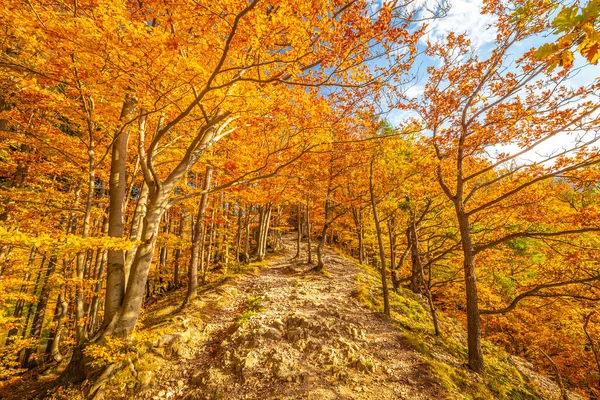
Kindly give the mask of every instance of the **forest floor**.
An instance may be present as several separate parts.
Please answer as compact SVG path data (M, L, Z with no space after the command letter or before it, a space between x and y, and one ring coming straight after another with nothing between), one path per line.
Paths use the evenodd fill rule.
M295 247L292 236L286 235L283 242L283 249L265 260L203 289L196 300L182 311L178 306L182 293L168 295L150 307L144 316L144 330L151 338L143 351L136 353L130 362L96 393L95 399L410 399L513 398L510 393L506 396L490 394L483 380L466 369L459 358L438 346L433 351L423 351L430 345L415 343L415 338L400 323L390 321L374 307L365 306L364 272L353 262L330 250L325 251L325 273L313 272L303 256L302 261L294 260ZM19 399L49 396L53 398L88 398L90 387L58 388L42 393L25 379L20 386L0 393L0 398ZM509 373L518 375L517 385L536 382L535 387L547 386L547 393L523 390L516 399L555 398L556 387L551 380L534 374L531 380L513 369ZM443 365L431 357L443 360ZM469 391L474 394L462 396Z

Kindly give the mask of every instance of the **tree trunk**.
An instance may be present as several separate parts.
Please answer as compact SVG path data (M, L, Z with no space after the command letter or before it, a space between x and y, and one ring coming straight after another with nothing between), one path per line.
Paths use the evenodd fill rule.
M362 221L362 211L358 208L354 207L352 208L354 220L357 231L358 243L359 263L363 265L365 261L364 240L364 231Z
M51 284L49 278L55 271L57 264L57 257L52 255L49 260L47 269L44 277L41 291L39 297L35 314L34 315L30 336L38 340L41 340L44 318L50 294ZM29 368L34 366L31 360L31 356L38 348L27 348L21 364L23 368Z
M325 243L327 236L328 231L330 222L329 223L330 211L330 201L327 196L325 203L325 213L323 227L320 240L316 250L317 258L317 266L315 267L315 271L319 272L323 270L324 266L323 252Z
M296 253L294 257L294 259L299 259L301 256L301 238L302 234L301 223L302 218L301 217L301 204L299 201L297 204L297 232L298 230L297 237L297 246Z
M32 247L29 258L27 267L27 271L25 275L24 282L21 286L19 293L26 293L28 286L27 282L31 279L31 272L30 268L34 265L35 256L37 253L36 247ZM19 319L22 317L25 304L25 299L18 299L15 305L13 313L13 319ZM16 335L18 331L18 327L16 327L9 330L6 336L6 346L14 341L10 338Z
M480 314L478 303L477 285L475 271L475 264L472 241L468 217L461 201L456 201L455 205L461 236L464 258L464 271L466 295L467 325L468 347L468 357L469 367L474 371L481 374L484 370L483 358L481 347Z
M129 238L135 242L139 241L141 238L141 231L143 220L146 214L148 198L149 198L149 188L145 181L142 184L142 185L134 213L132 219ZM126 253L124 270L125 278L125 288L127 285L127 279L129 275L132 263L136 253L137 246L135 243Z
M257 252L257 257L258 261L262 261L266 255L266 249L269 231L270 220L271 216L272 204L268 203L261 207L261 217L259 223L259 232Z
M165 275L164 271L166 268L168 260L168 255L169 251L167 245L159 248L159 261L157 270L158 274L158 280L159 292L163 292L165 289L165 279L162 277ZM162 232L167 235L170 234L172 220L168 211L164 216L164 220Z
M312 258L312 249L311 238L312 228L310 218L310 216L309 197L307 195L306 206L306 218L307 240L307 261L308 265L313 263Z
M436 310L434 305L432 295L430 289L430 283L425 280L423 265L419 248L419 239L417 230L416 225L416 218L413 211L411 218L412 225L410 227L413 239L412 247L417 249L415 262L419 271L420 281L425 291L433 322L435 335L439 335L439 327L438 323Z
M417 240L416 236L416 232L413 228L414 224L414 216L411 210L411 216L409 222L409 226L406 231L407 241L408 241L411 254L411 265L410 290L416 293L420 293L424 283L421 276L420 257L420 252L419 248L415 244Z
M174 261L173 284L173 288L178 289L181 285L181 266L180 266L182 250L179 247L174 250ZM180 217L178 231L178 237L182 238L184 233L185 227L186 215L182 210Z
M600 352L591 334L589 333L588 328L589 323L592 317L596 313L593 311L588 313L584 321L583 329L588 342L588 344L593 354L597 372L598 374L597 388L591 388L590 399L593 400L600 398Z
M119 310L107 327L106 332L111 333L117 336L126 336L133 331L138 320L141 307L144 296L145 286L151 265L153 254L155 248L160 222L165 211L166 195L165 198L157 201L156 205L150 204L144 223L142 235L142 242L138 248L132 267L128 284L121 308Z
M396 229L395 218L393 214L388 220L388 232L389 236L390 254L390 266L391 270L394 270L396 263L396 234L395 227Z
M242 231L243 216L242 215L242 207L238 204L237 211L237 224L236 247L235 256L236 264L239 271L240 255L241 251Z
M184 305L195 298L197 294L198 280L198 267L203 238L204 224L205 214L208 201L208 191L210 187L212 178L213 168L211 165L207 165L204 178L203 191L198 209L197 217L193 231L190 262L188 269L188 288L186 297L184 301Z
M203 265L202 272L202 282L205 282L206 280L207 273L210 267L211 263L213 259L212 250L213 252L213 246L216 234L215 231L215 215L217 206L215 201L213 198L213 205L211 213L211 220L209 236L208 242L208 246L206 252L206 260Z
M384 304L384 314L388 317L390 317L389 291L388 289L385 250L383 242L383 236L377 211L377 207L373 184L373 171L374 157L371 161L370 172L370 183L369 187L370 191L371 202L377 237L378 241L380 262L380 270L382 285Z
M245 234L244 257L244 261L247 265L250 261L250 244L251 228L250 224L251 220L251 215L252 207L250 204L247 209L247 212L245 226Z
M127 185L127 173L126 168L129 133L125 126L115 139L112 149L110 176L110 186L109 199L110 203L108 235L111 237L122 238L124 233L123 208ZM122 304L123 300L126 282L125 271L125 255L123 250L108 250L107 289L105 301L104 316L105 324L112 320ZM133 114L138 100L131 95L126 95L122 108L120 120L123 121Z
M65 298L64 293L61 292L58 297L56 309L55 313L55 317L56 327L54 333L49 338L47 345L47 353L50 354L54 361L59 362L63 360L63 356L60 352L59 345L64 325L64 320L67 314L68 310L68 303Z

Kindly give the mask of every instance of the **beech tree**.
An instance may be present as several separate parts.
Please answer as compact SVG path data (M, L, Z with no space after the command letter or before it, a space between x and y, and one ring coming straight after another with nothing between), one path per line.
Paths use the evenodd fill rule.
M426 86L423 103L412 102L419 111L426 129L432 132L431 144L439 161L437 168L438 181L446 196L453 202L462 244L468 331L469 366L476 372L484 372L481 348L480 315L476 274L476 259L485 251L520 237L554 237L595 232L599 228L589 220L567 229L556 228L545 232L536 224L525 224L507 229L502 227L501 218L490 224L489 235L474 236L474 222L493 215L499 209L509 207L514 210L530 207L533 199L523 194L551 179L568 179L574 171L597 164L600 160L598 153L589 146L597 141L597 103L591 99L597 85L569 88L563 84L570 72L553 72L546 62L538 60L529 53L520 58L516 69L507 68L513 50L521 42L544 29L544 24L530 13L521 24L512 24L510 14L500 3L490 9L497 19L496 28L499 32L492 53L484 58L471 53L468 39L463 36L452 34L444 42L430 45L428 53L439 57L441 66L429 68L430 79ZM558 151L543 155L536 161L527 161L541 145L557 137L565 137L571 144ZM510 153L502 148L516 142L519 149ZM499 154L492 154L493 149L501 149Z

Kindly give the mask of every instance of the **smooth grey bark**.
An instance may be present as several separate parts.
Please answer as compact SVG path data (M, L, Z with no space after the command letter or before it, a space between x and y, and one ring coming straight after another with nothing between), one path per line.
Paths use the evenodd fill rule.
M272 203L268 203L260 207L259 232L256 254L258 261L262 261L266 255L266 249L270 223L272 208Z
M193 231L192 239L190 263L188 269L188 290L183 305L185 306L188 302L193 300L197 296L198 278L198 267L204 230L204 224L206 209L208 202L208 191L211 185L213 171L213 167L211 165L207 165L205 172L203 186L202 188L203 192L198 209L197 216Z
M112 147L110 175L109 186L110 184L109 200L110 204L108 233L109 237L122 238L124 234L123 207L126 195L127 183L127 172L126 167L129 136L128 128L124 127L121 131L117 133ZM123 301L126 283L125 270L125 250L114 250L110 249L107 256L107 288L104 311L104 325L111 321L119 309ZM123 103L120 120L124 121L134 113L137 103L137 98L127 94Z
M141 238L142 221L146 214L148 198L149 198L149 189L147 183L144 181L142 185L132 220L129 237L131 241L138 242ZM124 269L125 281L125 286L126 286L132 263L136 253L137 248L137 244L134 244L126 253Z

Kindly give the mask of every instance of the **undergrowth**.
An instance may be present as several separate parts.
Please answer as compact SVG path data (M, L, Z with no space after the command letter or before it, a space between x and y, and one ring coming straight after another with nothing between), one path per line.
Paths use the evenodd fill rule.
M262 305L262 296L256 296L254 297L248 297L246 301L247 307L245 311L240 315L235 324L239 327L248 321L251 317L264 310L264 308Z
M438 313L441 335L434 335L432 320L424 298L407 289L400 288L398 292L390 291L391 318L393 323L402 329L407 342L422 355L442 386L452 394L451 399L465 399L482 400L486 399L529 400L542 399L543 397L525 376L520 373L507 352L488 341L481 342L486 364L486 373L480 376L470 371L466 365L467 353L465 328L457 321ZM383 310L380 275L374 268L357 263L349 258L363 271L355 276L357 285L351 295L368 308L379 311Z

